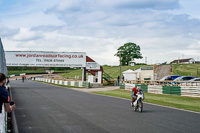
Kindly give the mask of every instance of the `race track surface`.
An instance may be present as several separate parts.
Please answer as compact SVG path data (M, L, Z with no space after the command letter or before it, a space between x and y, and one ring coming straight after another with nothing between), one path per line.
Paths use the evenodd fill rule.
M11 83L13 100L15 100L16 106L15 114L19 133L138 133L200 133L200 114L157 106L148 104L144 104L144 112L140 113L138 112L134 112L130 105L130 101L122 99L109 97L98 95L88 93L74 90L62 87L58 87L51 85L43 83L31 81L26 81L23 83L19 80L13 80Z

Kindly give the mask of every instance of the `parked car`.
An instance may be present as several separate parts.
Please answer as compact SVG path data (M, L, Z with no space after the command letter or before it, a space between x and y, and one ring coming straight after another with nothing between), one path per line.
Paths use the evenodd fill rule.
M188 81L191 81L187 83L183 83L183 85L190 85L194 86L198 85L199 87L200 84L200 78L195 78ZM199 81L199 82L195 82L198 81ZM194 81L194 82L193 83L193 81Z
M188 81L195 78L194 76L182 76L177 78L173 81ZM173 84L180 84L180 82L173 82Z
M188 81L200 81L200 78L195 78L190 80Z
M175 80L177 78L182 76L179 75L166 75L168 76L164 76L164 77L160 79L160 81L171 80ZM170 78L171 78L172 79L170 79Z
M182 76L177 78L173 81L188 81L195 78L194 76Z
M168 76L164 76L164 77L160 79L161 80L156 83L163 84L171 84L171 82L160 82L163 81L172 81L177 78L181 76L179 75L166 75Z

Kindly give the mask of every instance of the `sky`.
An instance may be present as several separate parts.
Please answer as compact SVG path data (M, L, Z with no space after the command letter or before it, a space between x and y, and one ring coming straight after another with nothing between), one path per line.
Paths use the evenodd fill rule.
M168 63L176 59L189 58L193 58L200 61L200 7L199 9L200 1L198 0L0 0L0 35L5 51L39 51L72 52L85 52L89 57L93 59L101 65L119 65L119 58L115 56L118 48L128 42L132 42L140 46L143 59L136 59L136 63L146 63L151 64L168 62Z

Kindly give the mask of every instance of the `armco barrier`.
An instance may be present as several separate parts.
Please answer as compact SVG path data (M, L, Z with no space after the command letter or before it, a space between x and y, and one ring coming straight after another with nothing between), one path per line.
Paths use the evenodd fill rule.
M119 83L120 89L125 89L125 83Z
M167 86L159 85L146 85L142 84L144 85L139 84L125 83L125 90L127 90L131 91L133 87L141 86L140 87L142 88L143 92L158 94L167 94L174 95L185 96L196 97L200 97L200 86L174 86L170 85L172 86L166 85Z
M71 82L69 80L67 83L67 86L71 86Z
M75 86L75 83L74 85L75 81L71 81L71 86Z
M81 87L90 88L90 82L85 81L81 82L75 81L69 81L55 80L48 79L42 78L37 78L34 80L48 82L49 83L58 84L62 85L69 86Z
M88 88L90 88L90 82L84 81L82 82L83 86L83 87Z
M7 112L6 114L3 106L2 108L2 113L0 113L0 133L6 133L7 128L6 127L6 122L7 116L6 118L7 114Z
M79 82L75 82L74 85L75 87L79 87Z
M163 86L163 94L167 94L176 95L181 95L181 87L179 86Z
M7 69L5 55L3 45L1 41L1 37L0 39L0 72L5 74L6 76L7 74ZM0 113L0 133L6 133L7 131L7 123L6 125L7 121L7 114L4 109L4 105L2 108L2 113Z
M200 97L200 86L181 86L181 96L187 96L196 97Z
M163 86L155 85L148 85L148 93L161 94L163 94Z
M133 84L125 83L125 90L127 90L131 91L134 86L135 88L135 84Z
M68 81L64 81L64 85L67 86L68 85Z
M59 85L63 85L63 81L61 80L59 80Z

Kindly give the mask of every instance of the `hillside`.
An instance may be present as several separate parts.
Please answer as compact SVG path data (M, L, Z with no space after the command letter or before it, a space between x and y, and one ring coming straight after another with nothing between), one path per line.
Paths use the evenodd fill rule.
M194 76L199 77L200 73L200 64L175 64L173 65L172 66L172 75L176 75L189 76ZM118 66L110 66L104 65L103 68L104 72L105 72L110 75L113 79L117 79L117 78L120 74L120 67ZM75 76L81 78L82 76L82 69L77 69L75 70L54 71L57 72L64 72L59 74L66 78L74 78ZM45 70L37 69L39 70L35 69L37 70L32 70L26 71L28 70L18 70L13 71L9 70L8 73L8 75L14 74L25 73L45 73ZM129 69L135 70L141 67L147 66L149 65L137 65L135 66L121 66L121 72L123 72ZM197 66L198 68L198 76L197 75Z
M200 77L200 64L173 64L172 67L172 74L175 75L189 76L193 76ZM198 75L197 72L197 67L198 69Z
M113 79L117 79L117 78L120 74L120 66L108 66L107 65L103 66L103 68L104 72L111 76ZM72 78L76 76L77 76L81 77L82 73L82 70L80 69L76 70L68 70L67 73L62 74L62 76L66 77L64 78L70 77L68 78ZM135 70L138 69L143 66L148 66L146 65L137 65L135 66L121 66L121 73L129 69Z

